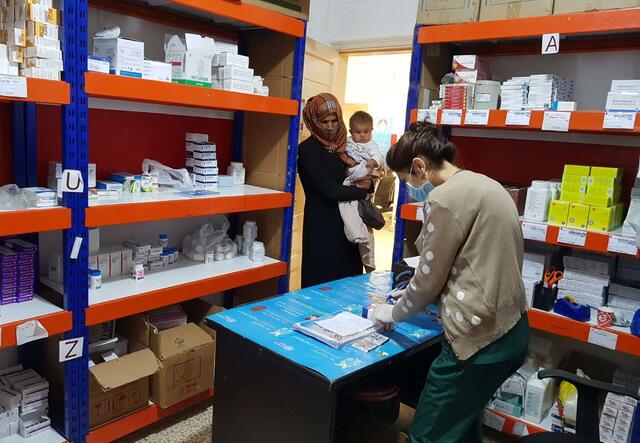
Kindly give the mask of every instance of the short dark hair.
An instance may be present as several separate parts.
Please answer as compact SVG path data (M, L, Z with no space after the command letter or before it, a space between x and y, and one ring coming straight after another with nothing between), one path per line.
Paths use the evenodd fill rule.
M388 152L386 158L388 166L396 172L409 172L413 159L419 156L425 157L429 162L432 167L439 169L441 168L445 160L452 163L456 160L457 148L442 132L442 127L426 122L419 121L411 124L408 130Z
M371 124L373 127L373 117L368 113L364 111L356 111L349 120L349 125L352 129L354 125L358 125Z

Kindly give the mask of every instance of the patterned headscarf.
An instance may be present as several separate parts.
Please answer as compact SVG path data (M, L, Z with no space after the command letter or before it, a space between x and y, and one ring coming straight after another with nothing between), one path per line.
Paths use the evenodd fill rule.
M346 153L347 130L342 118L342 111L337 99L332 94L326 93L322 93L307 100L303 113L304 122L311 133L325 148L331 152L335 152L343 162L348 166L355 166L356 162ZM324 118L333 113L337 114L337 126L334 130L330 131L324 128L321 122Z

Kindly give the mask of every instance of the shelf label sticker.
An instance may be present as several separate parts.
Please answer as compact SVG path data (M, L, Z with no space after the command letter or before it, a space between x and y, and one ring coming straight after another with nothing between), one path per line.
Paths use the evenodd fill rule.
M83 239L82 237L75 237L74 241L70 255L70 258L74 260L77 259L79 254Z
M594 328L590 328L588 339L589 343L593 344L613 350L616 350L617 341L618 337L617 334L605 331L600 329Z
M49 336L48 332L44 326L37 320L31 320L16 326L16 344L19 346L31 342L45 338Z
M490 110L467 110L465 117L465 125L473 125L484 126L488 125Z
M422 207L418 206L417 205L416 214L416 220L422 222L424 222L424 211Z
M634 128L637 112L615 112L609 111L604 113L603 129L626 129L633 130Z
M462 121L462 110L455 110L447 109L442 111L441 124L444 125L461 125Z
M539 223L526 222L522 222L522 228L523 236L525 239L545 242L547 235L548 225Z
M511 126L529 126L531 117L531 111L522 111L508 110L506 120L506 125Z
M504 428L505 422L505 418L501 416L490 411L485 410L483 414L483 423L488 426L500 432L502 432Z
M560 37L559 33L551 33L549 34L543 34L542 39L542 54L545 55L551 54L555 54L559 53L560 45Z
M438 109L419 109L418 112L417 120L420 121L424 121L432 123L437 124Z
M27 79L24 77L13 76L7 75L0 75L0 96L4 96L16 98L27 98Z
M584 247L586 242L587 232L579 230L565 228L561 228L558 237L557 241L560 243Z
M608 251L611 252L631 255L636 256L638 253L638 249L636 243L635 238L618 236L616 235L610 235L608 245Z
M82 193L84 189L84 182L80 171L76 170L68 169L64 169L62 173L60 184L61 192Z
M59 342L59 362L63 362L71 360L82 357L83 353L83 347L84 337L72 338L74 339L63 340Z
M572 112L565 112L545 111L543 120L542 129L544 131L567 132L569 131L569 125L571 117Z

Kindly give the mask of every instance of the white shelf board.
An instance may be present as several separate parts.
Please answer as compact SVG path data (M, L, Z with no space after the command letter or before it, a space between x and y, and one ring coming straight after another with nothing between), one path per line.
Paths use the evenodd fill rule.
M215 195L189 196L182 194L170 188L161 188L160 191L152 193L138 193L134 194L122 192L120 199L109 200L93 199L89 201L89 207L96 207L123 204L164 202L169 201L183 201L199 199L210 199L230 197L237 197L261 195L277 194L282 192L250 185L237 185L230 187L220 187Z
M25 302L9 304L0 306L0 327L7 324L55 313L62 312L64 310L50 302L35 295L33 300ZM1 440L4 443L4 440Z
M206 264L202 262L194 262L180 255L178 263L162 270L145 273L145 279L136 282L127 276L112 279L104 280L101 289L89 291L89 306L151 292L202 280L218 277L237 272L253 269L257 269L266 265L278 263L280 261L267 257L261 262L253 262L246 256L239 256L233 259ZM41 282L58 292L62 293L62 285L51 281L41 276Z
M0 439L0 443L62 443L67 441L57 432L52 428L47 429L47 430L32 436L28 438L24 438L18 435L11 436Z

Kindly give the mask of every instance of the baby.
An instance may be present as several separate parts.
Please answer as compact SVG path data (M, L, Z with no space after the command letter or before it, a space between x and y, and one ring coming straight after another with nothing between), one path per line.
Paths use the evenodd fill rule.
M356 111L349 120L349 131L351 135L348 137L346 150L347 154L359 164L365 161L370 174L374 176L379 177L384 169L385 161L376 142L372 139L373 123L373 119L371 115L363 111ZM349 172L353 172L353 168Z

